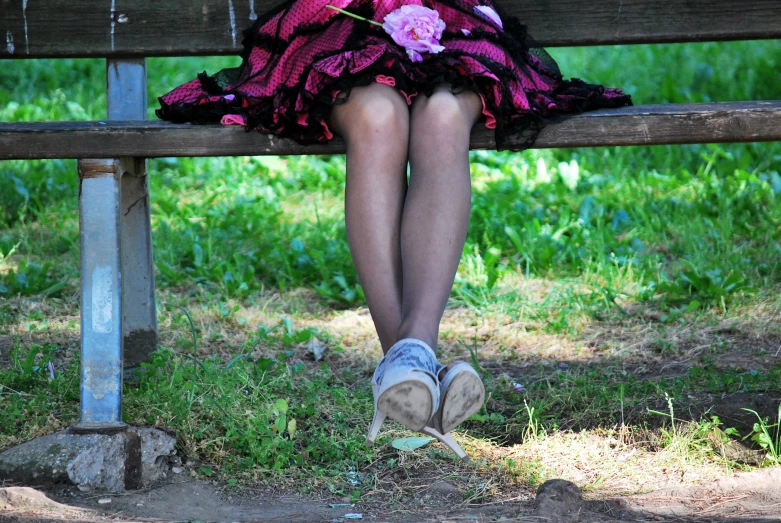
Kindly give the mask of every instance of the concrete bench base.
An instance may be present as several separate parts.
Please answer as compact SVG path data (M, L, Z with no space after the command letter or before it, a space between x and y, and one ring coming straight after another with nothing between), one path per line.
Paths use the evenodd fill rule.
M158 429L127 427L128 429L109 434L99 433L82 434L70 429L29 441L0 453L0 479L26 485L45 486L64 483L74 485L83 490L97 489L113 492L121 492L147 487L166 476L169 468L169 459L175 455L175 438Z

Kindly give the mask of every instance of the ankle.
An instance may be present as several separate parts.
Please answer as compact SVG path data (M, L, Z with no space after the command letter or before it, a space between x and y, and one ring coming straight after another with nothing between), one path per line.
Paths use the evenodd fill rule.
M430 346L436 353L438 333L436 332L431 332L432 329L414 325L407 325L402 323L397 331L396 340L399 340L407 338L413 338L424 342Z

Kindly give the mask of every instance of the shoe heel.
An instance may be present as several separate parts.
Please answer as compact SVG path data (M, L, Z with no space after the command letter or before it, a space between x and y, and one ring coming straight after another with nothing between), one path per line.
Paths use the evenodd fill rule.
M430 436L434 437L438 440L443 443L460 458L463 462L470 462L471 458L466 453L455 440L452 435L452 433L441 434L436 430L430 427L425 427L422 432Z
M485 389L479 376L470 365L464 362L459 362L450 370L441 384L443 393L437 418L432 426L443 434L447 434L482 408L485 398Z
M373 444L382 425L387 416L385 413L378 411L375 405L375 409L373 419L369 429L365 444L368 446L374 445Z

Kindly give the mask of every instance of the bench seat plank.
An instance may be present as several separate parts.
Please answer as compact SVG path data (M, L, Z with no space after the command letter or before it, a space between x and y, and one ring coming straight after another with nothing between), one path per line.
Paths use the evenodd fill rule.
M0 58L83 57L132 57L236 54L241 48L242 30L251 24L252 17L279 3L279 0L258 0L247 2L212 0L169 2L146 0L48 0L44 2L29 2L25 0L3 0L0 12L0 33L6 37L6 46L0 45ZM544 46L561 46L764 39L781 38L781 0L605 0L598 2L584 2L580 0L498 0L499 4L527 24L532 35Z
M343 141L337 137L328 144L302 146L290 140L254 132L247 133L240 127L212 125L175 124L159 121L127 121L0 123L0 159L73 158L109 158L125 156L158 157L197 156L328 154L342 154L346 151ZM760 101L693 104L649 105L597 111L571 116L544 129L535 144L539 148L612 146L739 142L781 141L781 101ZM494 132L478 123L472 132L471 149L495 149Z

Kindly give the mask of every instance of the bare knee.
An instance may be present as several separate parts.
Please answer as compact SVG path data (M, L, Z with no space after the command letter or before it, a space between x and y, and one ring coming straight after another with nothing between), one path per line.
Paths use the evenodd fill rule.
M347 101L343 104L334 106L331 113L329 122L337 133L341 134L349 142L379 142L388 141L388 136L408 136L409 130L409 111L406 103L398 92L388 86L381 84L372 84L368 86L353 88Z

